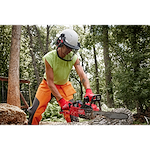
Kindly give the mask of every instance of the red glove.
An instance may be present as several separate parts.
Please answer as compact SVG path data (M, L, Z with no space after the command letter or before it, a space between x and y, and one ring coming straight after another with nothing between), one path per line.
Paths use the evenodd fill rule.
M61 98L58 102L61 107L62 110L69 110L69 105L72 105L72 103L68 101L67 101L63 98Z
M86 93L84 97L89 97L89 101L91 101L91 100L94 95L91 89L86 89Z

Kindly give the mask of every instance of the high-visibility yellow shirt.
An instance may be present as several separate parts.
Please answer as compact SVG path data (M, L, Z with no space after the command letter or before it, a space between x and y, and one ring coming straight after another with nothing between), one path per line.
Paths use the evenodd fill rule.
M46 59L48 63L49 63L53 70L54 76L54 84L61 85L63 85L67 83L68 80L69 82L69 77L71 70L77 59L77 55L75 55L71 61L65 61L59 58L57 54L57 52L58 51L54 50L49 52L45 55L44 54L43 60L45 64L45 59ZM44 73L44 77L46 80L46 73Z

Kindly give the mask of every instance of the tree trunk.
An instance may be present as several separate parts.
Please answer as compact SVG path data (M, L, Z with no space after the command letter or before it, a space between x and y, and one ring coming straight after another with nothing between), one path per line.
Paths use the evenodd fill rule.
M47 31L46 44L46 50L45 54L48 53L49 49L48 51L49 41L49 30L50 26L47 25Z
M79 81L80 87L80 93L81 97L80 95L82 101L83 97L83 86L81 82L82 81ZM82 66L83 69L84 67L84 63L83 65L84 59L83 58L82 51L80 54ZM84 71L85 71L85 70L84 69Z
M39 42L41 51L42 51L43 56L44 55L44 51L43 42L42 44L40 33L36 25L34 25L35 29L36 30Z
M113 105L114 102L113 101L113 95L112 84L111 77L112 79L111 74L111 60L109 56L109 52L108 43L109 45L108 38L108 26L106 25L104 26L103 27L103 53L104 57L105 69L105 77L106 87L107 103L108 107L113 107L114 103Z
M96 85L96 94L99 94L99 81L98 72L98 68L96 55L95 45L93 48L94 52L94 56L95 64L95 69L96 81L95 79Z
M138 43L137 39L136 37L139 32L139 30L138 26L134 25L136 26L131 26L132 31L131 36L132 34L131 39L131 48L134 53L133 52L132 65L134 73L134 83L135 83L139 82L137 80L139 77L139 72L140 72L139 70L140 66L140 62L141 60L137 57L137 53L135 52L138 52L139 48L137 43ZM143 106L142 105L142 101L139 95L137 94L142 92L140 91L142 90L137 90L139 91L134 91L134 95L135 101L137 104L137 112L140 113L144 112ZM136 86L135 84L134 86Z
M38 85L40 84L40 79L38 71L36 64L35 57L33 53L33 49L32 51L33 47L32 44L33 44L32 40L32 36L30 32L30 28L28 24L27 27L27 28L30 39L30 49L31 47L30 53L32 58L32 62L34 69L34 73L35 73Z
M97 34L96 36L97 29L97 26L93 25L91 25L90 32L92 33L93 39L93 49L94 55L95 67L95 71L94 75L95 73L95 78L96 90L96 94L99 94L99 83L98 72L98 68L96 54L95 44L97 43L96 40L95 36L96 38ZM84 29L85 31L85 26Z
M18 106L19 108L21 107L20 98L19 77L19 68L20 52L20 48L21 32L21 25L13 25L12 28L12 37L11 41L10 58L9 67L8 82L8 86L7 99L7 103L13 105Z

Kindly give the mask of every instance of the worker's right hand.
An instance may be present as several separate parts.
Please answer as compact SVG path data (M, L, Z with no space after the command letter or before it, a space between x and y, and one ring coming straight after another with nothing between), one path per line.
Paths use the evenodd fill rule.
M61 98L58 102L62 110L69 110L69 109L72 105L72 103L68 101L67 101L63 98Z
M86 93L84 97L84 98L88 97L89 99L89 103L92 99L92 98L94 95L91 89L86 89Z

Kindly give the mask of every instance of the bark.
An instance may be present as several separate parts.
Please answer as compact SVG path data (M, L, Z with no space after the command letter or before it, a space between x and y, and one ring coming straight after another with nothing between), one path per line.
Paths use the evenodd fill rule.
M30 53L32 58L32 62L34 69L34 73L35 73L38 85L40 84L40 79L38 71L36 64L35 55L34 57L33 49L33 45L32 47L33 43L32 36L30 32L30 28L28 24L27 27L27 28L30 39Z
M20 48L21 32L21 25L13 25L12 28L12 37L11 41L10 58L9 67L8 82L8 86L7 99L7 103L13 105L18 106L20 108L21 106L20 99L19 76L19 68L20 52Z
M111 74L111 60L109 56L109 48L108 44L109 46L108 37L108 26L103 26L103 53L104 57L105 71L105 77L106 87L107 103L108 107L113 107L114 102L113 101L113 95L112 84L111 77L112 79Z

